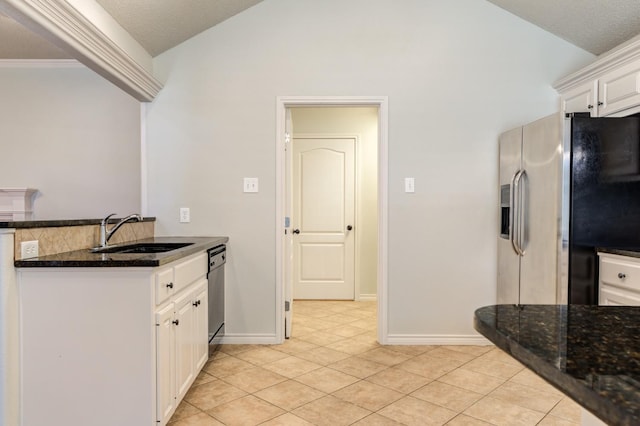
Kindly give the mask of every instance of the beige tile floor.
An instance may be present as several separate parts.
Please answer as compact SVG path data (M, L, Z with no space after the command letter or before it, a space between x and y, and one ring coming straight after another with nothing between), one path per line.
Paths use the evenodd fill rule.
M211 349L211 357L171 420L171 426L264 425L517 425L571 426L580 424L580 410L578 406L503 352L492 346L382 346L376 342L376 305L372 302L296 301L294 305L293 337L281 345L220 345Z

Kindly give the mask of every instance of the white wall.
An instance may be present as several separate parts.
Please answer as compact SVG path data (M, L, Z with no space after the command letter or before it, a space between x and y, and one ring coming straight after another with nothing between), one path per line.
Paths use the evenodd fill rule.
M255 338L275 335L275 211L276 97L302 95L389 96L389 269L388 330L396 340L475 335L471 322L476 307L495 303L497 216L497 137L500 132L557 110L557 96L550 83L592 60L593 56L489 3L475 0L349 0L267 0L155 58L154 70L167 84L148 110L149 210L159 218L156 229L159 234L230 235L230 260L227 270L227 334ZM243 176L260 178L260 194L242 194ZM192 207L192 224L178 224L179 206ZM416 178L416 194L403 193L403 177Z
M123 215L140 211L140 103L84 66L8 66L0 61L0 140L3 148L0 157L0 187L32 187L39 190L33 204L36 219L58 219L99 218L113 212Z
M356 153L356 204L356 221L355 225L356 239L356 278L360 283L360 292L357 297L364 296L368 298L375 296L377 292L377 235L378 231L377 210L377 175L378 115L378 109L369 107L351 107L319 108L306 107L302 108L292 108L292 116L294 135L301 134L328 135L358 135L358 144Z

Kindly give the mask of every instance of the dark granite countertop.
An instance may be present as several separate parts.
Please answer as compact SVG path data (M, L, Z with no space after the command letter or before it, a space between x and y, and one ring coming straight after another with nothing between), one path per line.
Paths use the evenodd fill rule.
M474 328L497 346L528 367L609 425L640 425L640 307L565 305L496 305L477 309L474 316Z
M640 248L600 248L600 247L595 250L598 252L620 255L625 256L640 258Z
M151 267L160 266L179 259L208 249L227 242L229 237L157 237L127 242L120 245L127 245L141 243L193 243L193 244L177 249L162 253L93 253L88 249L79 250L22 260L18 260L14 262L15 267L20 268L45 267Z
M7 228L14 228L18 229L27 228L56 227L70 226L99 225L103 219L70 219L68 220L35 220L13 221L0 221L0 229ZM155 221L156 217L144 217L143 222ZM108 223L116 223L119 218L111 218Z

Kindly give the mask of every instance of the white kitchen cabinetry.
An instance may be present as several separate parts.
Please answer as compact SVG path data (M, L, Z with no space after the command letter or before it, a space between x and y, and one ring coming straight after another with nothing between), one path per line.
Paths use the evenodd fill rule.
M640 60L635 61L622 66L614 70L603 75L598 81L598 95L599 101L598 116L607 116L632 107L640 105Z
M553 87L561 94L561 109L563 113L582 112L589 112L592 117L619 116L631 115L640 111L640 36L636 39L600 56L596 61L580 70L556 82Z
M600 265L599 270L599 305L626 306L640 306L640 259L627 256L623 256L606 253L598 253Z
M112 425L133 426L166 424L206 360L208 352L207 336L200 327L207 322L207 260L206 253L202 252L158 268L131 267L73 268L22 268L18 270L21 318L21 338L22 426L49 425Z
M568 91L562 94L562 109L564 113L589 112L592 117L597 117L599 104L597 100L597 82L589 82Z

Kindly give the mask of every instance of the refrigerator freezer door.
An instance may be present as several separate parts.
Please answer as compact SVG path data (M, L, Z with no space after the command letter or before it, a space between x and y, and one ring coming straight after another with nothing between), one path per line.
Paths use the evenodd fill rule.
M562 156L563 150L562 129L563 123L559 115L555 114L524 126L523 131L523 167L526 172L526 179L523 179L523 210L524 224L522 244L525 254L521 257L520 304L558 304L558 275L559 248L561 243L562 185Z
M509 228L509 234L498 238L498 266L497 289L497 304L517 304L519 300L520 262L520 257L513 247L511 239L514 235L513 223L514 213L514 205L509 205L510 212L508 216L510 221ZM500 160L499 177L499 188L508 188L513 191L514 176L521 170L522 146L522 126L502 134L499 139L499 156ZM512 201L513 197L510 193L508 199Z

